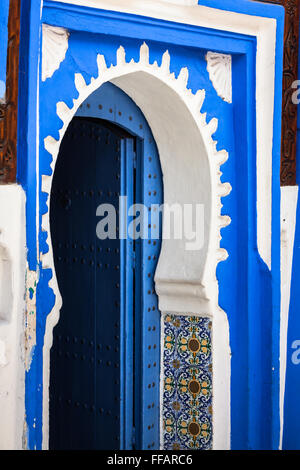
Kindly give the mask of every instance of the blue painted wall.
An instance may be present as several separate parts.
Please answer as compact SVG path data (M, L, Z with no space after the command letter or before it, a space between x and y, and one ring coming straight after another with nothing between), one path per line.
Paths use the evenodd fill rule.
M20 48L19 77L19 94L18 107L20 119L18 119L18 154L20 157L17 162L17 180L23 187L26 191L26 218L28 222L26 228L26 232L28 255L28 265L30 270L37 270L37 241L36 224L33 222L36 217L36 185L37 181L36 168L37 128L37 119L38 79L41 65L39 61L41 26L41 6L42 0L21 0Z
M287 346L287 361L286 384L285 395L284 418L283 449L300 450L300 360L300 297L299 293L300 279L300 203L298 194L298 203L297 207L293 265L289 316ZM297 183L299 186L300 176L300 106L298 103L298 122L297 145ZM298 73L298 78L300 81L300 52L299 50Z
M104 19L87 8L71 7L71 12L66 15L64 4L44 1L43 22L67 27L71 32L66 58L51 79L39 83L41 104L40 113L40 174L50 174L51 157L43 147L43 141L49 134L58 139L58 131L62 124L56 113L56 102L63 100L71 107L78 95L74 83L74 72L82 72L88 84L97 73L96 55L101 50L108 65L116 63L116 49L122 44L126 49L126 58L138 60L140 46L145 39L150 49L150 61L161 61L162 54L167 48L171 56L171 71L177 76L181 67L188 67L190 72L188 85L194 93L199 88L206 88L206 98L201 112L207 112L207 121L212 117L219 118L219 127L214 137L220 150L224 148L229 151L230 158L222 167L224 182L229 180L233 189L230 195L222 200L224 205L222 212L232 218L230 226L222 230L222 245L229 253L229 259L218 266L217 275L220 287L219 303L228 315L230 326L230 342L232 353L232 375L231 392L232 414L232 449L252 449L274 448L278 447L279 427L279 349L280 279L279 258L280 248L279 189L282 51L283 17L281 7L242 0L238 3L231 0L204 0L199 3L218 8L277 18L276 89L274 131L273 176L273 249L272 272L270 273L258 254L256 239L256 146L255 123L255 61L256 43L254 38L194 28L169 29L168 23L150 19L141 24L137 16L134 23L128 24L130 15L110 14ZM24 52L21 73L29 70L21 86L24 90L20 106L27 118L20 134L19 144L23 158L18 164L18 177L27 193L27 228L28 260L30 269L39 269L40 275L37 292L37 341L30 370L26 376L26 409L29 449L42 448L42 352L46 318L54 303L53 293L47 284L53 273L37 263L35 222L36 174L35 150L36 134L36 105L39 37L40 31L39 0L22 0L22 46ZM226 103L219 98L209 79L206 69L205 55L208 49L233 53L233 104ZM47 239L39 227L40 252L48 252ZM40 193L40 225L42 214L47 210L45 193ZM114 35L118 29L118 37Z
M1 0L0 3L0 99L3 99L5 97L6 71L7 49L7 39L8 35L7 26L8 18L9 4L9 0Z

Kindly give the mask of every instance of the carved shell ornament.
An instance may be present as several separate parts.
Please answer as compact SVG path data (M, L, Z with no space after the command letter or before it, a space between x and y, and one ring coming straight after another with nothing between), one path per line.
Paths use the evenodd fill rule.
M68 47L68 41L69 33L66 29L59 27L54 27L43 23L42 28L43 35L42 52L42 81L44 81L48 78L52 77L54 72L59 69L61 63L65 58Z
M212 52L208 52L206 56L207 66L207 70L209 74L210 79L218 95L225 101L232 104L232 59L231 55Z

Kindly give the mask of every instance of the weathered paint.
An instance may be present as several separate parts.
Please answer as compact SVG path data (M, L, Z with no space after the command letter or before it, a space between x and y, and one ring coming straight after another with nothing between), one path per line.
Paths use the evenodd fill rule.
M212 355L212 343L211 338L212 323L209 318L197 316L167 314L162 317L162 326L164 338L163 358L164 376L162 380L163 402L163 414L162 439L165 450L208 450L212 448L213 430L213 408L212 404L213 386L212 374L213 370Z

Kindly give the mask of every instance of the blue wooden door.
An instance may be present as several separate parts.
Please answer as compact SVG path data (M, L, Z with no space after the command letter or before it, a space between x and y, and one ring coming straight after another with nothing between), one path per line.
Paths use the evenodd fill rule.
M109 84L88 101L71 123L62 142L53 180L50 209L52 241L57 279L63 301L59 322L54 330L50 369L50 449L159 449L159 376L160 354L160 318L154 286L154 274L160 249L160 229L152 240L150 222L147 238L134 240L118 236L134 219L126 214L132 203L143 203L149 215L153 204L160 204L162 199L162 179L157 149L147 122L135 104L119 89ZM116 210L116 237L98 239L96 228L98 222L97 209L102 204L112 204ZM138 119L139 133L115 120L110 114L115 102L119 105L118 117L125 116L125 108L131 122ZM107 104L109 116L103 116L105 106L105 100L110 100ZM127 204L120 203L119 196L126 196ZM90 113L85 117L84 109Z

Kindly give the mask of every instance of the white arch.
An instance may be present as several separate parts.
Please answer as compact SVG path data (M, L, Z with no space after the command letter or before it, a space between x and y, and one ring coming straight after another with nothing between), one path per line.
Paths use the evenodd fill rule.
M144 43L141 47L139 61L126 63L125 49L121 46L117 52L117 64L108 68L103 55L97 55L98 74L88 85L81 74L75 74L75 84L79 94L71 109L63 102L57 103L57 114L63 122L58 141L49 135L45 140L45 147L52 156L52 175L42 175L42 190L48 194L49 205L53 173L61 141L70 122L80 105L85 99L105 82L110 81L124 90L142 110L151 128L158 147L163 174L164 186L164 203L203 203L206 211L205 224L206 242L201 252L185 251L185 240L163 240L161 252L155 276L155 282L161 312L188 313L211 316L213 324L213 423L214 427L213 444L214 448L228 448L230 437L230 357L228 324L226 314L218 307L218 286L216 278L216 267L219 261L227 258L227 252L220 248L220 228L230 224L230 217L221 216L221 197L226 196L231 190L229 183L221 183L221 175L220 166L229 158L226 151L217 152L212 136L217 128L217 118L206 123L206 116L200 112L205 96L205 90L199 90L195 95L187 88L188 74L187 68L182 68L177 78L170 71L170 57L167 50L163 55L160 67L156 62L149 64L149 47ZM48 448L48 409L49 363L53 329L59 318L59 313L62 303L55 274L50 232L49 210L42 216L42 230L47 231L49 252L41 257L43 268L51 268L53 276L49 283L55 294L55 304L47 319L43 355L43 447Z

